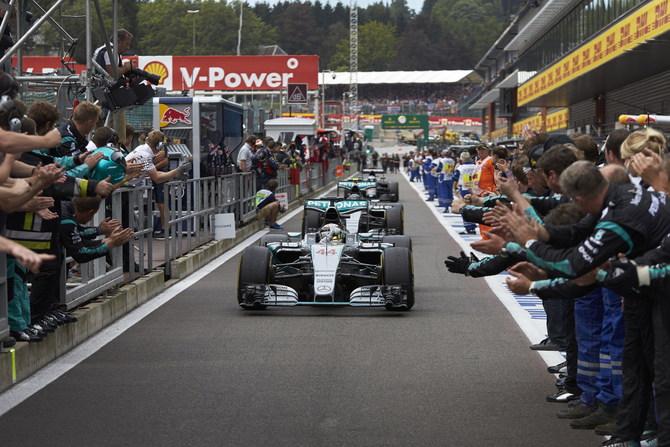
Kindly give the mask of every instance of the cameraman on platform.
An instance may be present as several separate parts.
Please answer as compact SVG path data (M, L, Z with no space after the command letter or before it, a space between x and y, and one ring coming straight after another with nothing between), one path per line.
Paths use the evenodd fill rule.
M121 56L130 48L132 36L129 32L124 29L118 29L118 45L117 49L118 55L118 74L119 78L131 71L135 68L132 61L122 62ZM105 68L109 75L113 77L113 71L110 63L111 58L107 51L106 44L104 44L96 49L93 54L93 58L101 67ZM113 48L114 43L110 42L110 48Z
M121 56L130 48L132 36L126 29L119 29L118 34L117 47L118 61L117 65L118 79L128 74L138 67L132 61L122 62ZM109 75L113 77L113 70L111 64L111 55L107 51L106 43L102 45L93 52L93 60L106 70ZM121 111L117 113L117 127L115 130L118 135L120 141L125 141L126 137L126 120L125 111ZM110 50L113 50L114 43L110 41Z

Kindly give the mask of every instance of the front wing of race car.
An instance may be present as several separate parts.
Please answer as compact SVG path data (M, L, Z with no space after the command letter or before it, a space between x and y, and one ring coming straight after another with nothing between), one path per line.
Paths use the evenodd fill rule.
M388 309L406 309L408 305L404 301L402 286L384 285L371 285L359 287L352 292L348 301L299 301L297 292L290 287L276 284L269 285L249 285L245 287L242 300L240 306L244 308L258 308L268 306L293 306L302 305L315 306L342 305L373 307L384 307Z

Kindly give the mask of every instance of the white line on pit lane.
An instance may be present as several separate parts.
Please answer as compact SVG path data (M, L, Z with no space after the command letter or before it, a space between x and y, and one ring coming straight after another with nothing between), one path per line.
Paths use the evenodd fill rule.
M507 309L532 344L546 338L546 316L540 299L533 296L519 296L512 293L505 283L505 278L510 277L505 272L494 276L484 277L491 289ZM451 215L442 213L443 208L439 208L433 205L433 202L424 202L425 191L421 182L410 182L404 173L402 176L407 182L409 186L413 188L453 239L466 253L473 252L481 259L487 255L472 249L469 244L480 239L480 236L462 236L458 234L457 227L462 227L462 219L460 215ZM566 360L563 355L555 351L537 351L542 357L548 366L555 365ZM525 305L521 305L522 301Z

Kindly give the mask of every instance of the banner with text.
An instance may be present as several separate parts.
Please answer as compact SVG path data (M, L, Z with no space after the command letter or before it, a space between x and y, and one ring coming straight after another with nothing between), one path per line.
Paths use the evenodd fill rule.
M669 0L655 0L642 7L623 20L617 23L592 40L585 44L525 83L518 88L518 106L522 106L596 68L652 38L670 30L670 11L668 7Z

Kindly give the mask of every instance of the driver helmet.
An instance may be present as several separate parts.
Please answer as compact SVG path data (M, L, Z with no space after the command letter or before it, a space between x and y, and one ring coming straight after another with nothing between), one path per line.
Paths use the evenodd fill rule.
M347 199L352 200L358 200L362 199L362 197L361 195L356 193L351 193L347 198Z
M104 180L109 176L111 177L109 182L113 184L120 182L125 177L126 171L126 161L122 152L118 149L105 146L93 151L92 154L100 152L103 154L103 158L97 164L90 175L91 179L98 181Z
M341 242L344 238L344 234L342 230L335 224L326 224L321 228L319 232L320 236L320 241L337 242Z

